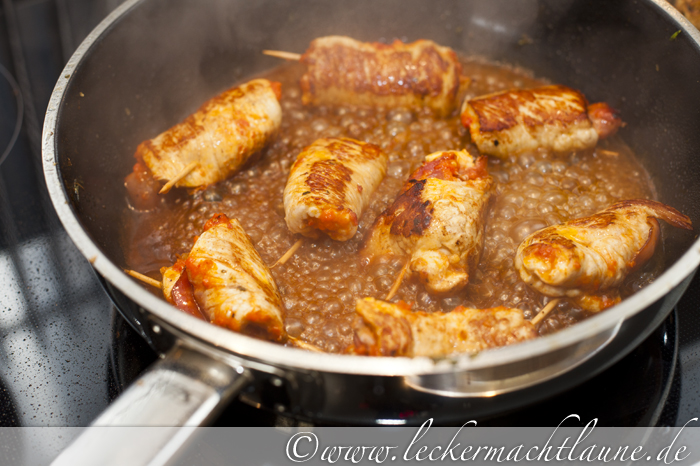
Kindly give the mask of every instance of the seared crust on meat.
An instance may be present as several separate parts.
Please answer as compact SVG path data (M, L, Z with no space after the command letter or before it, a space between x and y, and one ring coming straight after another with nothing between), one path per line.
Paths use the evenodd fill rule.
M375 221L362 249L362 254L371 259L384 255L406 257L410 262L409 271L418 275L427 288L433 292L440 293L457 290L467 285L470 271L477 265L483 244L484 216L493 182L486 172L486 158L481 158L476 161L465 151L445 151L427 155L425 163L413 173L392 205L385 210Z
M174 178L193 161L198 165L185 177L176 183L175 187L202 188L223 180L235 173L252 155L264 147L281 124L280 84L263 79L257 79L228 90L204 103L195 113L155 138L143 142L138 146L135 157L146 164L156 179L166 181Z
M461 118L463 125L469 129L472 140L483 154L492 155L504 158L511 155L543 147L557 152L593 148L599 139L612 135L621 126L621 121L614 110L606 104L594 104L589 106L583 94L576 90L560 85L552 85L526 90L511 90L478 97L464 102Z
M533 324L524 319L522 310L502 307L487 309L473 309L460 306L447 313L435 312L412 311L406 303L400 302L395 304L371 298L357 299L356 310L361 318L354 323L354 343L346 352L357 354L376 356L404 356L411 357L420 356L435 357L458 353L474 353L490 348L504 346L534 338L537 334Z
M620 301L618 289L629 272L640 267L652 257L659 237L659 226L656 218L662 219L676 227L691 230L692 226L690 219L676 210L659 202L640 199L619 202L592 216L572 220L560 225L551 226L534 233L525 239L518 248L514 262L522 280L544 295L571 298L581 307L590 311L600 311Z
M615 134L619 128L623 123L619 116L618 112L607 104L608 103L595 103L588 106L587 110L588 116L592 123L595 130L598 135L599 139L604 139Z
M430 225L434 208L432 204L429 200L423 200L422 196L427 180L412 180L408 181L409 188L400 194L395 201L382 215L386 215L385 222L391 225L389 230L392 235L400 236L408 238L412 235L420 236Z
M329 36L313 40L309 48L301 58L301 62L308 67L300 82L303 103L312 105L331 104L351 104L365 106L407 107L428 106L443 116L451 114L457 106L460 87L467 87L469 80L461 76L461 66L455 53L450 48L440 46L431 41L421 40L406 44L396 40L393 44L365 43L344 36Z
M207 224L204 232L200 235L185 262L185 268L192 286L197 304L209 321L221 327L263 338L279 341L286 337L282 314L283 305L276 285L268 268L264 263L238 221L217 213Z
M315 239L322 231L335 240L345 241L353 237L357 230L358 222L372 195L385 175L388 157L378 146L348 138L324 138L316 141L300 153L290 171L289 178L284 193L285 219L290 230Z

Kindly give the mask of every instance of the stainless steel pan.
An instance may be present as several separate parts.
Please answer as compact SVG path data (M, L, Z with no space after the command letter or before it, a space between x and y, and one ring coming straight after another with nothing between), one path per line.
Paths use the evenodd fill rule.
M604 369L634 348L667 316L688 284L700 260L700 245L691 234L664 228L665 271L653 284L611 309L561 332L518 345L484 352L475 357L457 356L438 361L424 358L373 358L311 353L249 338L192 318L152 294L120 270L125 263L119 228L126 202L122 179L130 170L135 145L189 115L204 100L241 79L279 64L259 53L263 48L303 52L312 38L338 33L365 40L429 38L462 52L522 65L539 75L581 89L594 101L606 101L619 108L628 125L621 133L653 175L661 200L689 215L700 226L700 170L695 154L700 142L697 125L700 120L700 33L664 1L512 0L399 0L339 2L323 1L129 0L102 22L81 45L67 65L53 93L46 116L43 137L43 164L51 199L69 235L97 271L122 314L164 357L101 416L95 424L199 425L242 388L247 399L264 404L266 390L278 391L276 409L293 415L331 422L383 424L415 423L436 415L446 420L484 415L496 409L506 410L565 389Z

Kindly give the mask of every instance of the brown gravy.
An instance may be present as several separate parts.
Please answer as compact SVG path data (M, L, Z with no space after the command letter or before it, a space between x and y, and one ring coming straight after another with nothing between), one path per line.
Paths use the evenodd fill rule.
M159 267L172 265L179 254L188 253L207 219L219 211L240 221L265 262L272 265L296 240L285 224L282 195L290 167L301 150L318 138L344 136L379 144L389 155L388 172L360 221L357 235L347 242L336 242L327 238L308 240L290 261L272 271L286 307L286 332L330 352L341 352L351 341L356 298L385 296L403 265L398 260L366 265L357 253L362 240L378 214L388 207L411 172L422 163L424 156L435 151L467 148L473 155L479 154L456 115L446 119L436 117L427 109L367 109L350 106L330 107L303 107L298 84L303 68L296 63L272 71L264 77L281 82L283 118L280 133L262 153L234 177L190 196L183 190L173 190L156 210L147 212L128 211L124 240L128 250L127 266L160 279ZM648 174L625 143L615 137L601 142L596 149L560 155L540 150L503 161L489 157L489 172L497 182L485 229L485 244L478 270L473 274L466 289L451 296L432 297L415 279L404 282L395 298L414 304L415 308L430 311L448 311L458 305L483 308L501 305L523 309L529 319L549 300L522 283L511 263L520 240L540 228L594 213L621 199L656 197ZM464 73L474 79L467 93L471 97L516 87L530 87L545 84L525 71L478 60L464 60ZM540 326L540 334L550 333L586 317L585 313L563 302ZM650 282L658 274L657 260L629 277L623 289L623 298Z

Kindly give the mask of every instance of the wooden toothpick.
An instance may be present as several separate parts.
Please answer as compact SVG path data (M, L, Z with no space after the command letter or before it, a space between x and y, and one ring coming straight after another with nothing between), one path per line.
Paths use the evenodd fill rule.
M147 284L151 285L160 289L162 289L162 283L159 281L147 276L133 270L125 269L124 268L124 272L133 277Z
M273 268L279 265L282 265L287 262L302 245L304 241L303 239L300 239L294 243L288 251L273 264L270 268Z
M293 346L315 352L324 352L321 348L315 345L306 342L294 337L288 336L288 340Z
M288 60L299 61L301 57L301 54L283 51L269 50L263 50L263 54L267 55Z
M164 194L170 191L171 188L178 182L189 174L198 164L198 162L191 162L179 173L175 177L170 180L163 186L159 192L159 194Z
M557 305L562 299L557 298L550 301L531 321L532 325L536 325L546 317Z
M389 301L395 296L397 292L400 287L406 273L407 273L410 263L411 258L409 257L404 265L386 297L385 300Z

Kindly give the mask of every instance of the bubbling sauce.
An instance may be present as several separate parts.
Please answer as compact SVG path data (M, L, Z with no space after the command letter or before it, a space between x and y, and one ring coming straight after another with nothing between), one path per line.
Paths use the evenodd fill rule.
M456 115L446 119L436 117L430 110L409 108L303 107L298 82L304 69L297 63L272 70L265 78L282 82L283 119L279 134L259 156L232 178L189 196L183 189L170 193L156 210L146 212L128 211L125 236L128 266L160 279L159 267L172 265L180 254L188 253L208 218L220 212L239 220L265 262L271 265L298 239L288 231L284 218L283 192L291 165L304 148L319 138L345 136L379 145L390 156L387 174L361 218L356 236L347 242L338 242L325 238L308 240L286 264L272 270L285 306L285 320L287 333L331 352L341 352L351 343L356 299L366 297L384 298L403 265L400 259L389 259L368 264L358 254L362 241L377 216L390 205L409 175L423 162L424 156L436 151L466 148L473 156L479 153ZM501 160L489 156L489 172L496 182L485 226L485 241L481 260L466 289L448 296L429 295L417 279L405 280L394 300L403 300L429 312L448 311L459 305L482 308L502 305L522 309L529 319L550 300L522 283L512 263L519 242L540 228L598 212L618 200L656 197L649 176L626 144L616 137L600 142L595 150L559 154L540 150ZM523 70L477 60L463 60L464 73L473 79L467 98L512 88L533 87L547 83ZM586 313L562 301L538 328L541 335L552 332L586 318ZM622 290L623 298L650 282L659 273L656 260L628 278Z

